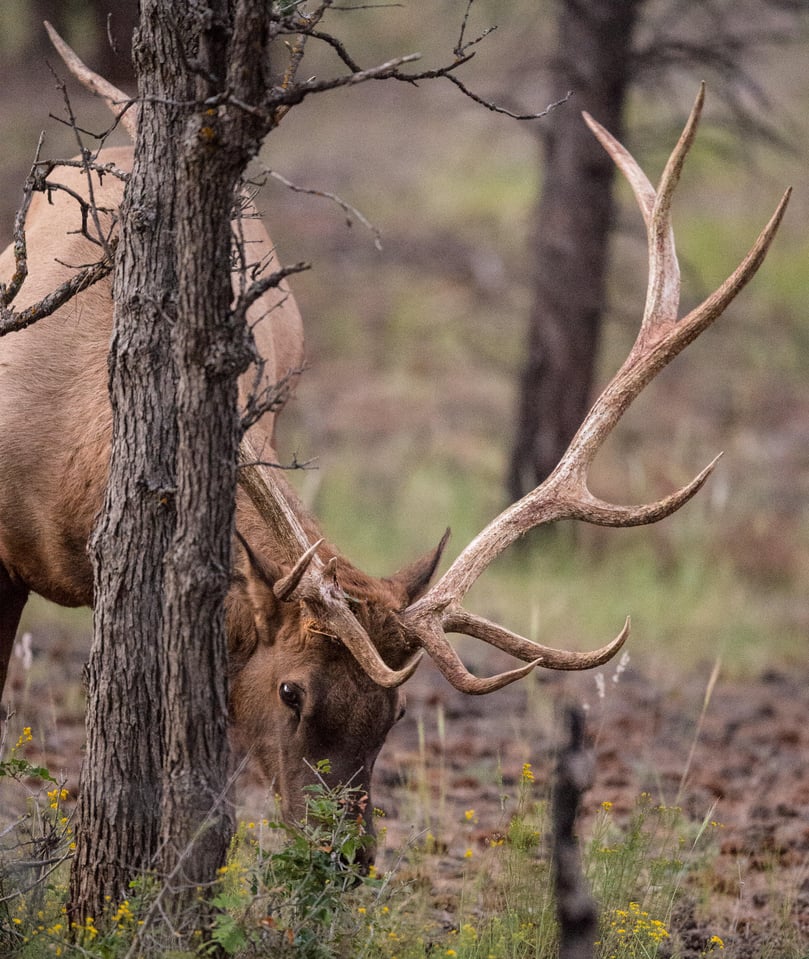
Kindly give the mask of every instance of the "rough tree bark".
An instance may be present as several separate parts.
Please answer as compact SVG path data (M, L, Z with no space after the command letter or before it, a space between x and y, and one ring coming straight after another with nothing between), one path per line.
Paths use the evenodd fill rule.
M222 604L228 585L237 446L240 436L236 380L250 359L244 316L230 309L231 218L236 184L270 124L234 107L207 108L202 102L226 89L242 102L259 102L268 82L268 14L260 4L242 3L231 9L226 0L184 16L170 0L144 0L134 49L142 104L134 167L121 214L121 239L115 277L115 314L110 377L113 412L113 445L106 505L92 543L96 591L94 644L88 673L89 729L71 894L73 918L97 917L127 895L129 880L152 867L165 879L161 905L172 917L174 930L195 926L196 888L210 880L224 860L231 831L225 795L229 762L227 734L227 655Z
M171 332L177 318L177 272L173 227L176 217L176 172L185 110L171 105L190 101L189 79L176 68L188 55L178 47L184 32L167 29L160 3L143 1L141 25L134 46L140 97L152 104L142 109L131 180L127 186L120 215L120 239L114 275L115 305L109 366L113 427L109 481L102 515L89 545L94 569L94 638L87 670L87 747L83 765L71 879L71 919L80 923L103 916L105 909L127 897L129 882L155 863L158 848L163 754L162 731L162 692L165 670L159 642L163 623L163 564L148 559L165 555L175 530L175 459L177 432L174 410L175 376L171 355Z
M559 0L556 53L552 67L552 100L572 92L571 102L556 111L542 130L543 188L537 209L531 255L535 271L534 299L529 320L525 365L520 377L516 432L508 473L509 492L514 500L543 480L557 464L588 409L604 301L607 239L611 224L614 166L581 120L580 110L587 110L618 138L622 139L622 113L631 70L630 51L634 31L644 0Z
M114 284L115 311L110 373L114 431L109 483L103 514L91 542L95 577L95 631L88 676L88 747L84 766L71 889L71 918L80 923L99 918L127 896L130 879L152 871L163 880L155 915L168 916L176 945L200 926L206 910L197 892L212 881L225 858L232 830L228 801L227 660L223 602L228 588L238 445L241 433L237 383L253 354L243 308L231 307L231 218L242 172L274 122L274 112L241 106L262 103L270 87L270 5L220 0L184 12L170 0L142 0L140 27L133 43L141 103L134 167L121 211L121 232Z
M230 277L231 225L236 189L247 161L256 153L271 124L230 106L214 111L200 107L186 127L178 174L177 244L179 257L178 320L173 344L178 372L177 532L167 560L164 642L166 692L164 782L162 802L161 873L169 878L175 914L193 916L192 904L197 886L209 881L223 863L232 831L225 791L229 767L226 688L227 663L223 603L229 584L231 536L235 499L237 449L241 434L238 401L238 375L248 366L250 355L245 318L230 308L232 293ZM198 25L200 73L194 94L198 104L227 90L243 103L260 103L270 85L268 15L259 4L243 2L230 15L227 0L209 6L212 16Z

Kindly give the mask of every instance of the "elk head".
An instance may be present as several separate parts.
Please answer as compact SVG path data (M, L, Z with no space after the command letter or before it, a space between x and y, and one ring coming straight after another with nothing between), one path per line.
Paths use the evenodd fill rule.
M328 760L329 771L324 777L328 785L344 784L356 790L357 814L363 817L368 835L374 837L370 784L376 758L392 726L404 715L405 703L400 686L415 668L399 614L422 595L439 561L447 536L424 558L388 578L379 579L364 574L322 541L314 543L325 571L319 596L307 599L295 594L301 571L312 558L312 549L302 562L293 567L274 558L284 550L266 547L266 531L250 521L256 517L247 504L239 503L237 559L228 604L231 669L231 714L234 744L239 752L250 751L280 798L283 815L289 821L298 821L305 812L304 787L313 780L313 767L321 760ZM357 659L349 644L356 633L375 638L366 655ZM348 606L351 616L338 624L323 610L323 601L339 608ZM277 493L286 503L291 494L279 484ZM373 859L372 846L361 853L368 861ZM243 454L249 451L249 441L243 442ZM248 543L265 545L256 549Z

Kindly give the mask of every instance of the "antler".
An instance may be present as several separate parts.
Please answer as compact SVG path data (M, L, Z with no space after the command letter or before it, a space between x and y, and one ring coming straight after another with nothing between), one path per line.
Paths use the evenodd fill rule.
M367 632L357 620L337 582L330 562L324 563L316 553L323 540L310 544L307 535L289 498L293 494L286 492L278 481L272 468L261 461L246 435L241 442L239 452L239 482L276 538L281 557L292 569L274 585L274 594L282 601L302 601L313 619L315 631L338 638L347 648L371 679L379 685L387 687L399 686L413 674L421 657L420 651L401 669L395 670L386 665Z
M610 504L594 496L587 487L587 473L596 454L624 412L652 378L718 317L759 268L782 218L791 190L787 191L748 255L728 279L697 308L678 322L680 276L670 218L671 199L689 149L693 143L704 100L703 83L684 130L665 167L657 192L627 150L585 112L584 119L631 185L647 227L649 250L649 277L646 303L640 331L627 359L594 404L557 467L545 481L498 516L462 552L440 580L402 615L409 638L423 647L452 685L467 693L484 694L514 680L539 665L555 669L586 669L609 660L621 647L629 632L629 619L614 641L590 654L549 649L464 610L461 604L466 593L495 557L532 528L561 519L572 518L603 526L632 526L652 523L676 511L701 488L720 457L716 457L691 483L656 503L630 507ZM462 633L479 639L530 663L524 668L481 680L467 671L447 639L446 632Z

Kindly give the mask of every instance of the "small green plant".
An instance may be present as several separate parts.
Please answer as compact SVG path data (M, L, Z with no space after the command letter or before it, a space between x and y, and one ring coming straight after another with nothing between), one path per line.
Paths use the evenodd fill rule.
M473 807L460 811L453 834L445 817L431 816L431 841L410 841L389 873L378 877L362 855L370 840L364 828L363 794L346 786L328 786L328 763L316 766L316 783L308 788L305 821L295 826L276 821L240 824L228 860L216 880L209 927L198 930L198 956L225 955L248 959L269 955L290 959L552 959L559 947L548 841L549 825L547 787L536 782L530 762L506 785L501 781L501 808L494 823ZM601 803L587 827L582 860L601 914L600 937L594 948L597 959L648 959L689 954L678 937L675 918L682 898L693 899L693 879L709 861L710 836L720 826L707 815L701 824L690 823L679 808L656 803L649 794L642 794L630 814L619 816L608 801ZM150 928L151 907L160 898L160 884L154 876L144 876L98 926L92 919L70 929L64 913L66 886L62 851L51 858L21 884L19 872L9 873L0 890L0 954L15 959L42 959L47 956L117 959L133 956L181 956L163 948L161 927ZM61 836L59 850L69 849L69 824L62 808L67 792L50 779L55 788L39 790L39 817ZM725 945L708 925L702 926L702 957L725 955ZM462 881L437 892L436 885L449 857L463 873ZM26 730L9 758L17 760L31 733ZM16 764L5 775L26 774ZM422 796L422 785L413 782L409 788Z
M19 755L20 750L33 741L31 726L25 726L15 745L10 751L9 757L0 761L0 778L7 777L19 781L30 778L34 778L55 783L56 781L47 768L32 764L23 756ZM2 752L2 744L0 744L0 752Z
M649 793L642 793L627 823L616 823L611 802L602 803L594 825L586 856L588 875L601 908L601 938L598 952L605 959L654 959L665 944L666 954L677 955L676 938L670 928L675 905L690 874L697 873L709 856L711 832L720 825L711 819L712 808L701 824L689 823L679 807L655 803ZM714 935L706 947L716 948L722 939Z
M30 929L34 926L43 931L52 927L45 919L46 882L68 856L71 837L70 822L63 807L68 794L46 767L33 763L21 753L34 741L31 727L26 725L6 757L0 760L0 779L10 779L24 787L27 793L26 807L13 824L2 831L3 842L0 861L0 951L11 956L28 943ZM7 721L3 729L3 741L0 745L0 755L4 754L5 738L9 726ZM54 785L46 794L47 802L41 800L47 785Z
M233 955L250 947L272 948L274 955L287 955L302 959L327 959L338 954L339 943L356 929L357 910L347 903L345 894L361 885L377 883L365 866L360 854L372 841L364 828L364 792L345 786L331 787L324 781L330 767L325 760L316 766L317 782L306 788L306 816L299 826L276 821L266 824L286 841L280 851L267 853L242 834L227 865L221 869L221 889L212 901L218 911L210 937L210 947ZM238 853L252 851L252 862L245 864Z

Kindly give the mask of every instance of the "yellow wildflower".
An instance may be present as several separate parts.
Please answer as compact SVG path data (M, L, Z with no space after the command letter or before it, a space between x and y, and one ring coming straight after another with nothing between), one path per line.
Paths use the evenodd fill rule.
M24 745L31 742L33 738L31 728L30 726L25 726L15 746L15 750L20 748Z

